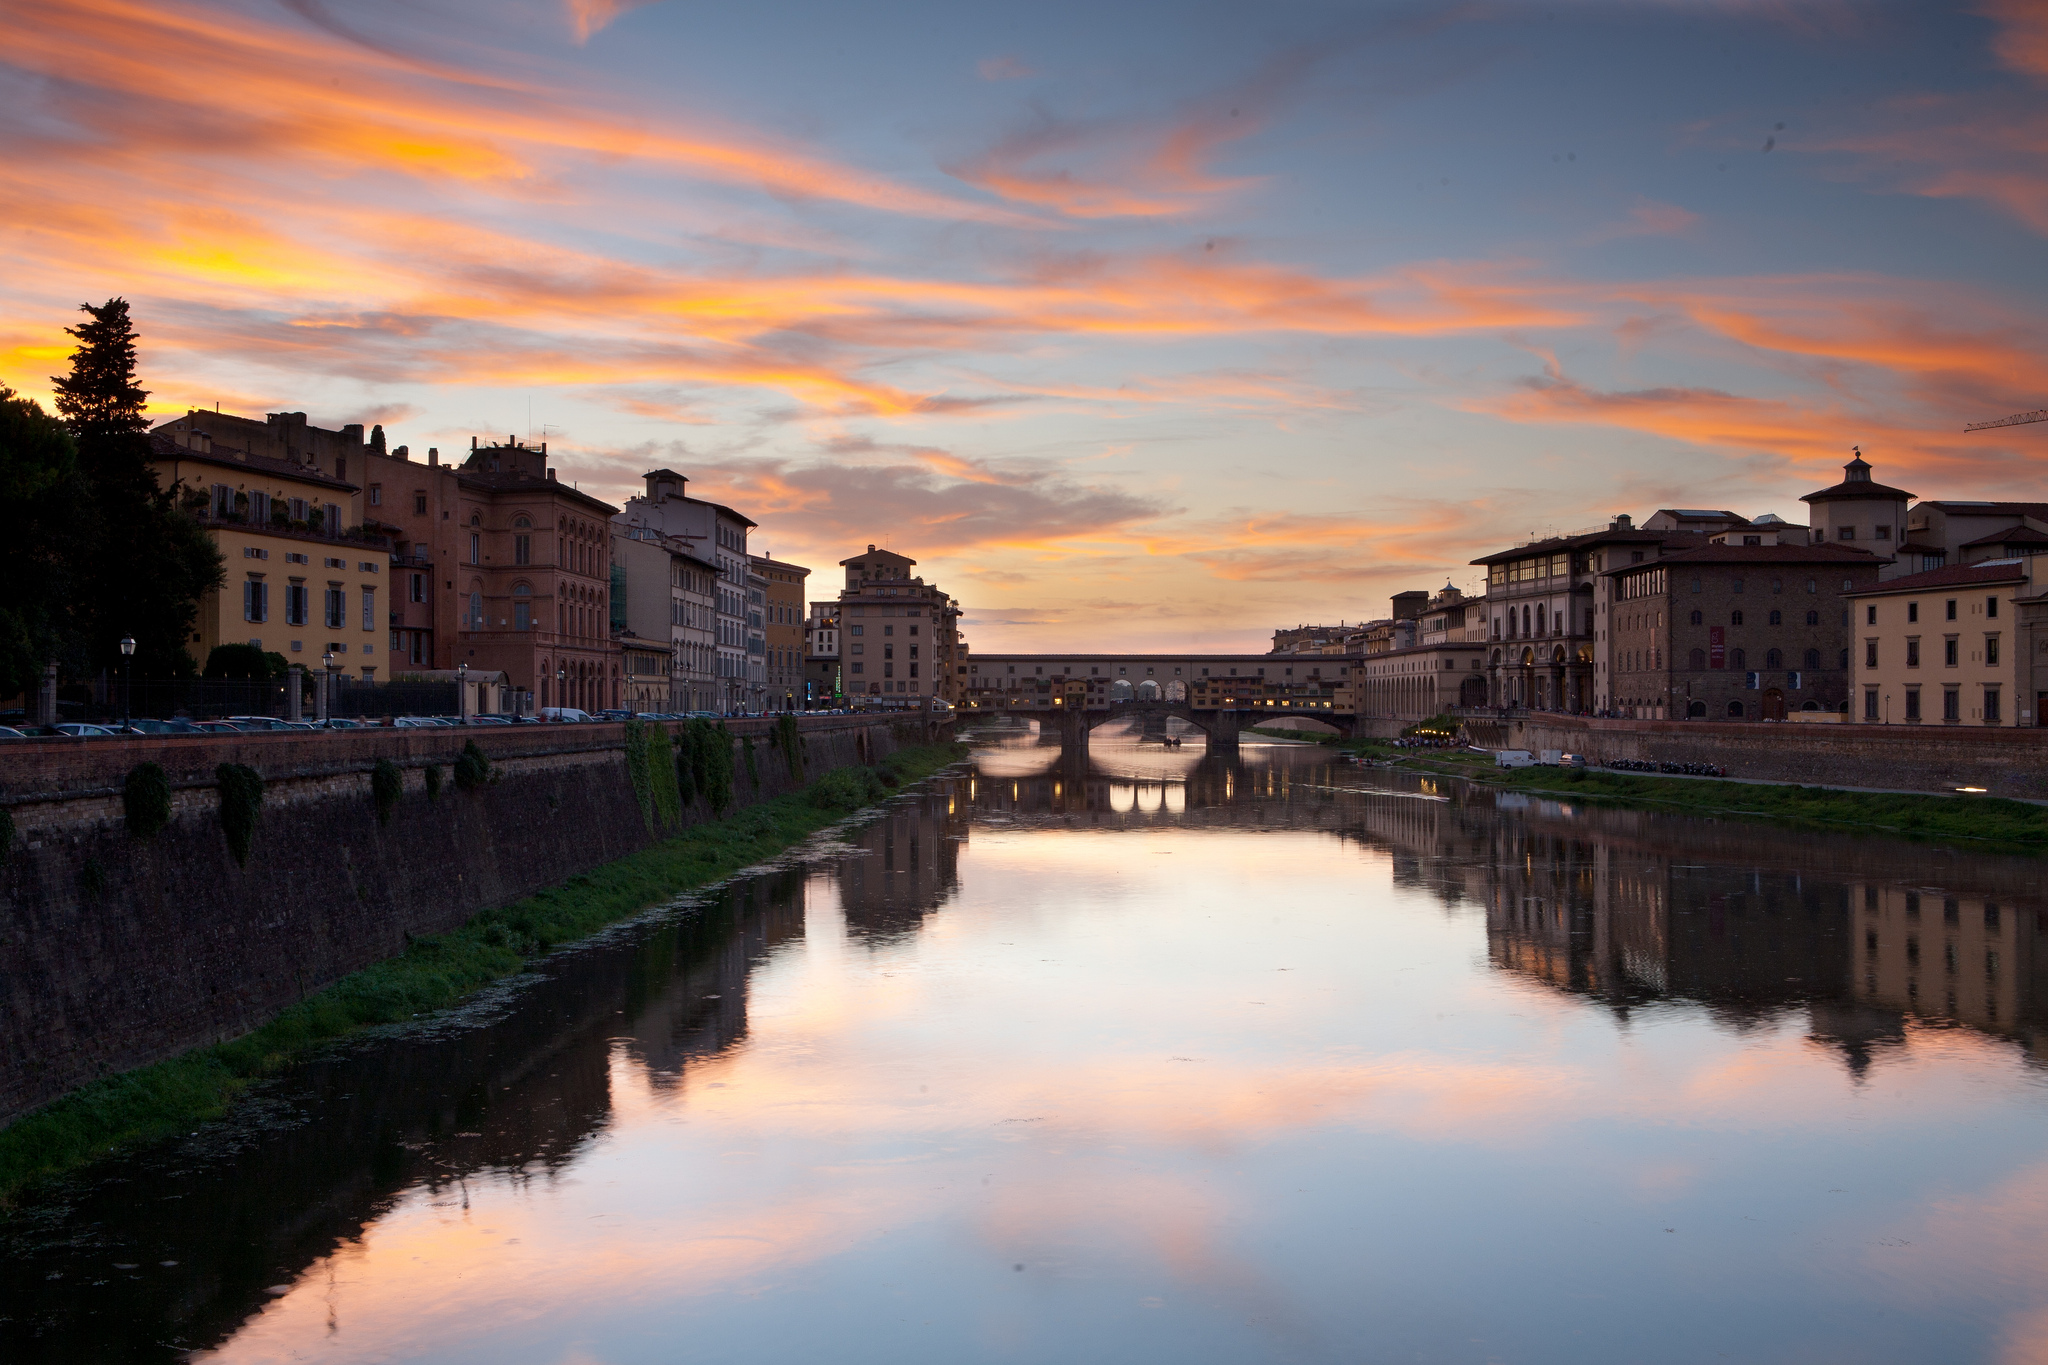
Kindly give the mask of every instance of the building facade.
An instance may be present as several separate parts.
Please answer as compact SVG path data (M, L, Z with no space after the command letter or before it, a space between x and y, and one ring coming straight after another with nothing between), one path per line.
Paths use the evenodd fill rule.
M812 602L805 630L805 703L811 709L829 709L842 705L846 694L841 658L839 604L835 602Z
M547 462L546 444L529 445L511 437L489 446L476 439L461 465L444 463L434 448L421 463L403 446L383 455L366 446L356 457L364 468L361 502L366 520L390 539L399 594L389 618L389 646L396 673L456 668L503 671L520 697L520 706L562 706L592 710L624 705L623 666L612 632L610 519L618 509L559 481Z
M1862 549L1837 544L1795 545L1707 545L1604 571L1595 611L1607 646L1595 675L1598 709L1644 719L1783 720L1791 712L1840 712L1847 702L1850 680L1847 595L1874 584L1884 561Z
M954 703L967 676L954 671L967 668L958 631L959 606L937 587L910 573L916 560L870 545L864 554L841 561L846 581L838 603L843 675L848 696L869 704L919 706L936 699Z
M1918 570L1918 547L1901 558L1900 552L1908 541L1908 506L1914 495L1872 480L1872 467L1856 450L1844 468L1844 479L1835 485L1802 496L1810 508L1810 534L1813 544L1833 544L1859 548L1884 561L1884 573L1887 578Z
M1849 595L1854 623L1854 718L1867 723L1942 726L2030 727L2040 725L2048 694L2048 558L2033 556L1947 567L1886 580Z
M716 566L713 584L713 661L717 704L703 708L728 714L757 708L758 701L749 672L749 577L747 539L757 523L726 506L687 496L687 478L665 468L646 473L644 494L627 500L624 510L629 522L687 542L697 557Z
M1604 530L1540 540L1471 561L1487 571L1487 589L1479 611L1487 636L1488 706L1586 713L1601 708L1596 685L1596 658L1603 643L1597 618L1595 586L1601 574L1616 566L1651 561L1669 551L1707 543L1704 534L1689 530L1636 528L1629 515L1617 515Z
M763 583L764 613L764 709L770 711L805 710L805 669L806 645L805 588L810 569L764 556L751 557L751 571Z
M150 433L151 461L160 488L174 489L224 556L225 587L209 592L200 602L191 651L203 666L213 647L242 643L281 655L311 672L325 667L372 682L385 676L385 615L392 581L388 543L380 536L343 524L356 487L318 471L311 463L252 452L230 444L241 431L225 424L220 432L180 419Z

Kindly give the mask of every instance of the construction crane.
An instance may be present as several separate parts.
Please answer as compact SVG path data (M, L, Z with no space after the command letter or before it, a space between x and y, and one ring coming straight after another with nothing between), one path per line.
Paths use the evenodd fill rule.
M2048 408L2013 415L1995 420L1965 425L1965 433L1989 429L2048 421Z

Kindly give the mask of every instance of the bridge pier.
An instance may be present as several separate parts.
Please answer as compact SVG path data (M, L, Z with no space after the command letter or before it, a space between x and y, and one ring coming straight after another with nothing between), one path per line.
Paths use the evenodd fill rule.
M1089 723L1084 709L1077 707L1070 710L1063 710L1057 714L1057 730L1064 751L1070 755L1076 754L1085 755L1088 749Z
M1238 751L1243 712L1217 710L1204 713L1209 751L1213 753L1234 753Z

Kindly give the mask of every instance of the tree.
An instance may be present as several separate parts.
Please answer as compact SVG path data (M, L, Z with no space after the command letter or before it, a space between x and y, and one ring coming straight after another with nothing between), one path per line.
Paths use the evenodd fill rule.
M80 305L90 320L66 331L78 341L69 375L54 378L57 406L71 432L95 514L94 543L82 566L76 603L83 643L81 662L87 671L118 666L120 639L126 634L138 641L133 666L136 676L190 676L196 667L188 648L201 597L224 583L223 559L198 521L177 505L175 490L159 488L151 466L145 391L136 381L136 338L126 301L117 297L100 306Z
M8 529L0 539L0 582L8 586L0 596L0 697L32 692L53 659L76 667L82 660L83 635L72 605L77 600L81 567L86 557L91 508L87 486L79 467L75 443L63 424L37 404L0 385L0 525Z

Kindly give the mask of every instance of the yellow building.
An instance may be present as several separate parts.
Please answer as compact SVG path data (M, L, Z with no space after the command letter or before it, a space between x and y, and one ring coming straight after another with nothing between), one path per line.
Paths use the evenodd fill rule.
M2037 727L2048 698L2048 659L2042 659L2041 612L2048 603L2048 558L2035 556L1942 568L1880 582L1843 596L1850 604L1854 667L1853 717L1866 723L2012 727Z
M356 486L302 464L229 448L196 430L152 432L152 464L160 487L177 489L182 504L200 518L225 559L225 586L202 600L191 649L202 666L215 645L247 643L315 671L330 653L337 671L374 681L387 646L389 544L382 538L351 537L344 526Z

